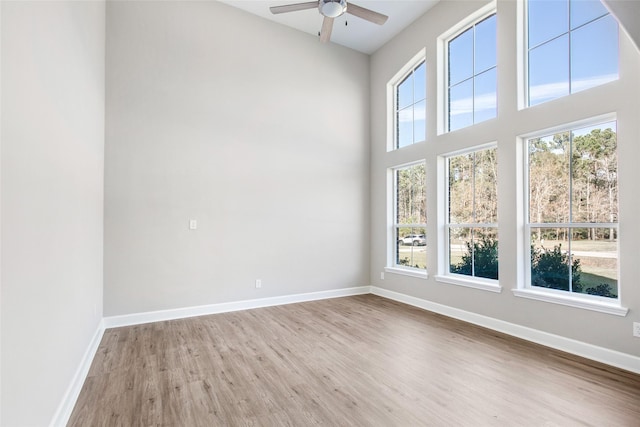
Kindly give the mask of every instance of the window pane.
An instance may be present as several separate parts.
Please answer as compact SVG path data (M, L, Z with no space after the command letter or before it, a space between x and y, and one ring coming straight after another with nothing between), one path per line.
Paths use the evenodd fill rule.
M572 222L617 222L618 212L618 206L616 138L616 123L612 122L603 125L575 130L572 134Z
M569 166L569 133L566 132L542 138L535 138L528 141L529 149L529 195L530 223L560 223L569 221L569 183L570 179Z
M569 269L570 257L568 252L569 248L569 229L565 228L533 228L531 231L531 285L534 286L569 291L570 287Z
M449 271L451 273L490 279L498 279L498 247L497 230L493 228L477 228L473 229L461 227L452 227L450 230L449 247L449 258L450 262Z
M473 230L473 276L491 279L498 279L498 242L497 229L493 228L477 228Z
M572 262L576 265L572 285L573 292L583 293L613 298L617 298L618 290L618 263L617 240L617 230L613 228L583 228L572 230L571 249Z
M618 24L613 16L608 16L571 32L571 89L573 93L606 83L618 79Z
M556 0L528 0L528 31L529 43L528 45L530 49L541 43L549 40L567 32L568 32L568 2L565 0L560 1Z
M473 27L461 34L449 42L449 87L473 76L473 58L474 54L473 49Z
M413 144L413 108L414 107L410 106L400 111L397 114L397 148L401 148Z
M397 109L402 109L412 104L413 104L413 81L411 73L397 86Z
M398 240L396 248L396 265L422 269L426 268L426 229L423 227L398 227L397 232Z
M471 223L474 222L473 213L474 206L473 193L473 161L474 157L473 154L469 154L449 158L449 224Z
M538 47L529 52L529 105L533 106L569 94L569 37L566 35Z
M497 149L491 149L489 150L483 150L475 153L475 183L474 187L475 195L475 223L497 223Z
M414 142L424 141L426 136L426 101L421 101L414 105Z
M570 9L571 25L571 29L574 29L579 26L609 13L605 6L601 2L600 0L571 0Z
M401 82L396 87L396 133L395 148L400 148L405 147L419 141L424 141L426 132L425 126L426 120L426 80L426 67L423 61Z
M413 74L414 82L414 97L415 101L422 100L426 98L426 66L424 61L420 66L416 68Z
M490 119L495 118L497 114L497 100L496 87L497 83L496 76L496 67L475 77L474 94L474 123L478 123Z
M422 163L409 167L396 170L396 198L397 224L422 224L426 223L426 184L425 165Z
M451 227L449 230L449 272L457 274L472 275L472 258L469 254L469 250L472 246L472 229L463 227Z
M449 130L451 131L469 126L473 124L473 80L469 80L450 88L449 93Z
M475 28L475 67L474 74L480 73L492 67L496 67L496 15L494 15L477 24Z

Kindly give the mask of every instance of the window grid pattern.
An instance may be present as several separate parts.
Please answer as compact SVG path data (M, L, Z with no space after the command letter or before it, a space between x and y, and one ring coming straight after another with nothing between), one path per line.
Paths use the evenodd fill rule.
M394 212L393 237L395 245L393 266L397 267L426 272L426 183L425 162L419 163L393 170L394 188Z
M603 124L570 130L550 135L528 139L527 174L527 220L525 224L525 239L531 255L527 258L527 282L530 287L565 291L573 295L582 294L610 298L618 298L618 249L617 194L616 121Z
M446 234L448 239L448 273L498 280L497 186L497 149L493 147L447 158L447 181L448 185Z
M477 22L447 43L447 79L447 130L452 131L465 127L496 117L497 113L497 103L496 88L497 84L496 15L495 13Z
M426 66L424 59L408 73L394 88L394 102L395 134L394 149L402 148L425 140L426 136Z
M529 107L618 79L618 24L599 0L527 0L527 100Z

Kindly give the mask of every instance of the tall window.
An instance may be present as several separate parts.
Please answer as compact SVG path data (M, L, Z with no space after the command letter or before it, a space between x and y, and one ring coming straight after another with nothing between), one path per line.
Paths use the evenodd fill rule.
M498 244L497 221L497 149L493 147L450 157L447 159L448 205L447 231L448 239L448 268L450 273L488 279L498 279Z
M531 106L612 81L618 79L618 23L599 0L527 0L528 53L528 99Z
M423 61L418 65L395 86L394 94L395 126L395 148L401 148L417 142L424 141L426 137L426 69L425 62Z
M394 186L394 197L395 201L393 235L395 240L394 267L399 267L411 269L417 269L426 271L426 184L425 163L423 162L406 167L398 168L393 170Z
M451 131L462 128L496 117L497 113L497 105L496 88L497 84L496 63L496 15L494 14L473 25L447 43L448 49L448 101L447 110L448 114L447 129Z
M616 121L529 139L527 143L528 151L528 216L526 237L530 246L529 273L529 286L564 291L574 294L587 294L610 298L618 298L618 198Z

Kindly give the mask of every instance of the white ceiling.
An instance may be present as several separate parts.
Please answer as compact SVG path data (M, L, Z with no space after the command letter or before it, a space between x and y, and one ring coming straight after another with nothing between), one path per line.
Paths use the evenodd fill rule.
M437 3L440 0L394 0L390 1L374 0L354 0L355 4L389 16L387 22L381 26L369 22L349 14L345 14L335 19L331 40L333 42L370 55L391 39ZM275 1L265 0L219 0L224 3L270 20L316 36L321 28L323 18L316 9L312 9L275 15L270 12L269 7L309 1L308 0Z

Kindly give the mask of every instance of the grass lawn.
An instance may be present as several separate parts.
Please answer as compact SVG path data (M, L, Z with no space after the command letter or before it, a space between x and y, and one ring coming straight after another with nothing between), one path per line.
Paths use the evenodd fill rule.
M426 246L399 246L398 251L398 264L405 265L412 267L421 268L426 268Z

